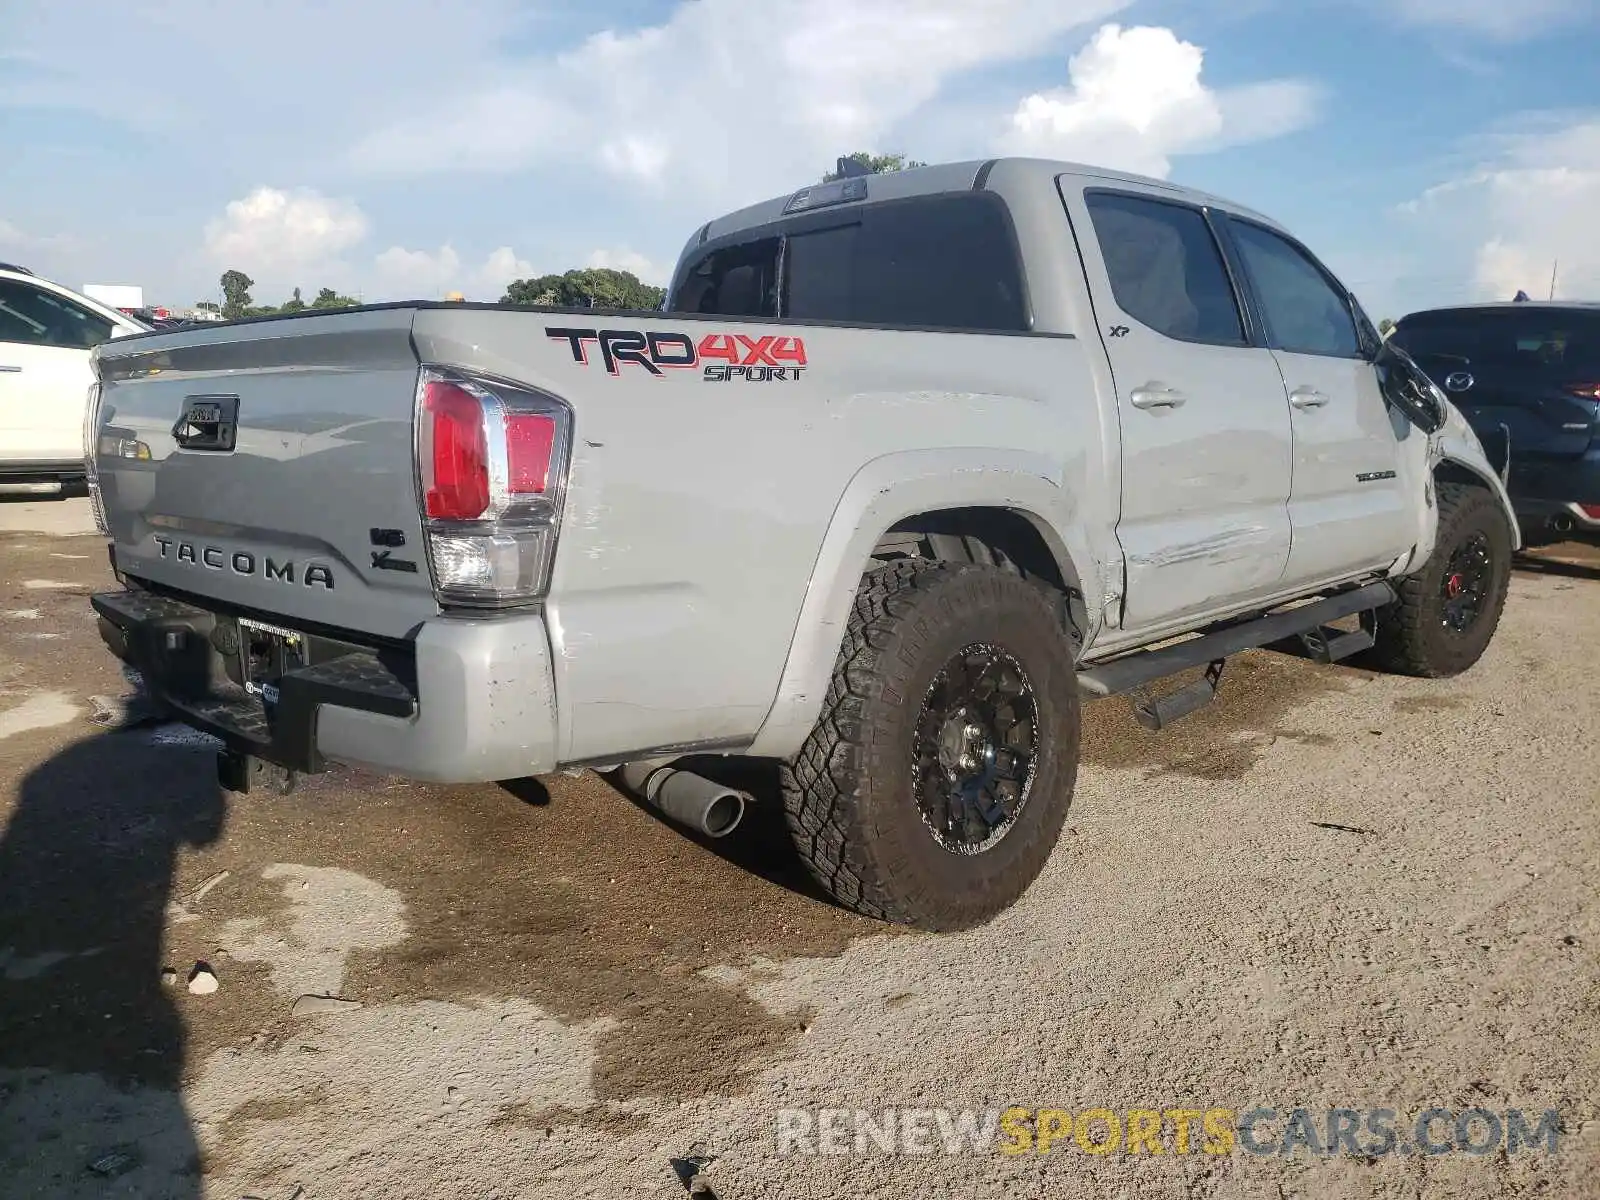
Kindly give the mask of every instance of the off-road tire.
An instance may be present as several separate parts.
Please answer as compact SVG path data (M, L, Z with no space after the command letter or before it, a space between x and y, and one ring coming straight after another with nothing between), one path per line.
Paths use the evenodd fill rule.
M1428 678L1457 676L1477 663L1495 634L1507 595L1513 558L1511 530L1501 508L1487 489L1458 483L1437 484L1438 532L1433 552L1421 570L1397 583L1398 603L1377 612L1375 645L1368 657L1372 665L1386 671ZM1444 624L1446 568L1453 551L1481 532L1489 546L1489 576L1480 614L1464 633L1455 633Z
M1041 871L1061 834L1075 785L1079 755L1080 705L1073 657L1058 603L1041 587L999 567L905 558L868 573L860 585L818 722L799 753L781 769L786 822L796 847L817 880L839 903L871 917L933 930L954 930L981 924L1016 902ZM1019 663L1033 690L1035 756L1031 788L1004 837L977 853L959 853L942 846L916 806L912 783L913 744L923 698L949 659L974 642L997 647Z

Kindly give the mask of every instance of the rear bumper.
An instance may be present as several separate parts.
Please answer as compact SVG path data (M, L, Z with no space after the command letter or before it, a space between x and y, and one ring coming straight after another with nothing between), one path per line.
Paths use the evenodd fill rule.
M1523 527L1525 539L1534 534L1591 542L1600 542L1600 517L1590 516L1578 502L1569 503L1541 500L1518 500L1515 505L1518 517Z
M1600 519L1590 517L1580 506L1600 504L1600 450L1592 450L1581 457L1565 458L1530 456L1519 459L1513 457L1508 489L1518 518L1527 535L1549 532L1589 540L1600 538Z
M151 695L186 723L220 738L229 748L298 772L317 773L332 761L430 782L477 782L546 773L556 768L556 718L548 636L538 615L459 620L445 617L423 623L404 648L377 649L315 638L320 651L310 665L286 673L278 680L279 698L271 707L230 680L213 638L219 614L187 602L147 592L128 590L92 595L103 640L117 656L140 672Z

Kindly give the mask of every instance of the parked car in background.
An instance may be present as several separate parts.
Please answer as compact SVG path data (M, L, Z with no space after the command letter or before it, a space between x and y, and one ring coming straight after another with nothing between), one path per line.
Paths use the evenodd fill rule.
M1600 543L1600 303L1552 302L1511 302L1424 310L1408 315L1396 324L1391 337L1444 389L1487 447L1508 440L1510 465L1507 483L1527 545L1576 537Z
M0 264L0 493L58 494L84 481L83 425L87 393L94 379L88 355L95 346L113 337L150 331L150 326L101 302L12 264Z

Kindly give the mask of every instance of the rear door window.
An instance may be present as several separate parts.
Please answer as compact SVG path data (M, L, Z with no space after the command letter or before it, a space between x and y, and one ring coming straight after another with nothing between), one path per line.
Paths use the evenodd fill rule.
M1116 303L1124 312L1160 334L1179 340L1231 346L1246 345L1240 309L1219 248L1203 213L1189 206L1122 194L1089 192L1085 197Z

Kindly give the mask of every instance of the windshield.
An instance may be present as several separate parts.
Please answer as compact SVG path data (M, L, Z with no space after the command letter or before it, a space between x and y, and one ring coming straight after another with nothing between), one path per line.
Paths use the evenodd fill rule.
M1458 358L1474 367L1593 375L1600 374L1600 312L1545 310L1520 311L1488 310L1481 312L1441 312L1404 318L1390 336L1418 361Z

